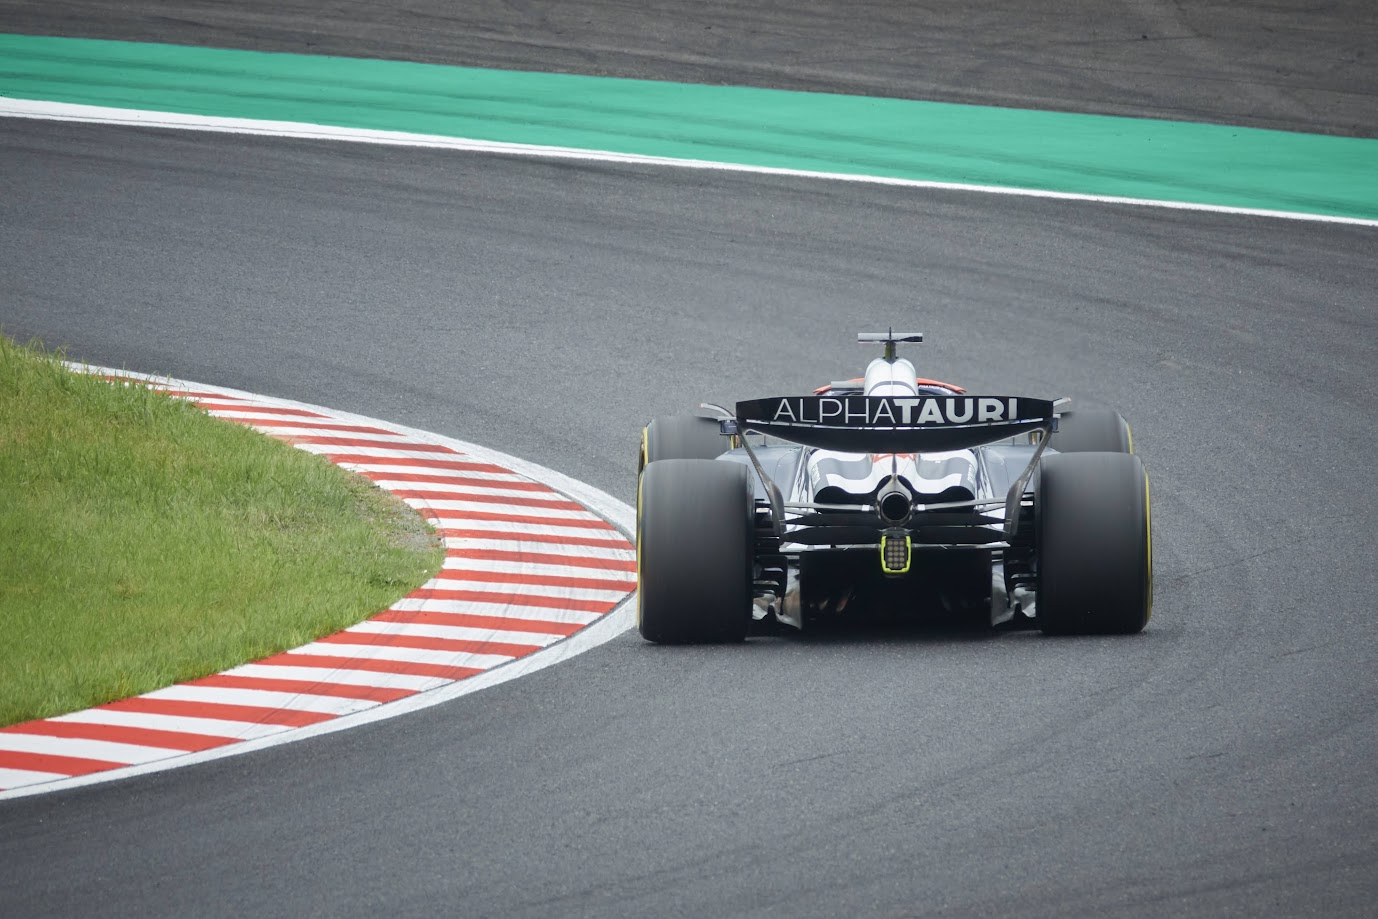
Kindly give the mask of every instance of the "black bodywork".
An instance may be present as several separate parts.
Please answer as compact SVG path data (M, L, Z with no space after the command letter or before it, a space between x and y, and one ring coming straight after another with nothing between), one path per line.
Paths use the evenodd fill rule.
M1003 396L929 395L912 398L827 394L807 397L779 397L738 403L734 417L721 419L724 435L734 436L734 446L718 460L748 464L753 470L755 613L797 626L861 614L916 614L1007 622L1019 616L1021 599L1031 600L1035 580L1032 514L1033 473L1047 437L1057 427L1054 402ZM883 565L886 540L905 542L903 571Z

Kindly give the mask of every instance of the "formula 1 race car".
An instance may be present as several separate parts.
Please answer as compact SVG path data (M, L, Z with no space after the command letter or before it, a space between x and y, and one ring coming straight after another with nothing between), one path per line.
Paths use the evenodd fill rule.
M733 410L703 404L704 415L657 416L642 432L637 528L640 633L651 642L681 643L743 640L754 620L799 627L868 614L945 617L992 626L1035 626L1046 633L1138 633L1152 613L1152 574L1149 484L1124 418L1112 411L1067 411L1068 400L969 395L959 387L918 378L913 364L895 354L898 343L923 341L921 333L860 333L859 342L883 345L885 355L870 362L862 379L831 383L811 394L740 401Z

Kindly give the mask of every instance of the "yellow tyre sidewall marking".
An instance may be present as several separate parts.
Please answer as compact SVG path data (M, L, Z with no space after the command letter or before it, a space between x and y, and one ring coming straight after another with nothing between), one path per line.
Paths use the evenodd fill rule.
M1145 470L1144 479L1144 490L1146 537L1147 575L1147 606L1145 618L1145 622L1151 619L1153 603L1153 572L1152 549L1151 512L1151 499L1149 478Z
M1147 580L1147 592L1145 622L1151 620L1153 601L1153 580L1150 483L1146 469L1144 475L1144 493L1146 536ZM1128 441L1129 453L1134 454L1132 427L1126 422L1125 426Z
M642 500L644 477L644 471L638 475L638 483L636 513L636 550L637 572L637 624L639 630L642 623L643 596L642 571ZM643 433L643 446L644 444L644 431Z
M638 482L637 511L637 541L636 545L637 557L637 623L639 629L642 623L642 610L644 602L643 598L644 594L642 587L642 541L641 537L642 527L641 515L642 489L641 478Z

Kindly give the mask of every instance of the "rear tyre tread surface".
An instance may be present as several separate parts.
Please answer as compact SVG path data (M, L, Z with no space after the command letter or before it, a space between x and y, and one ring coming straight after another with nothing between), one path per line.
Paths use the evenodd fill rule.
M1132 433L1126 420L1117 411L1093 409L1065 413L1059 417L1059 430L1050 437L1049 447L1061 453L1088 453L1097 452L1133 454Z
M1141 631L1150 619L1152 597L1151 552L1147 476L1137 456L1119 453L1050 454L1042 459L1035 517L1038 567L1037 622L1042 632L1050 634L1129 634Z
M669 459L714 459L731 448L731 440L720 433L720 423L715 419L692 415L669 415L654 417L643 431L639 469L653 462Z
M700 459L665 459L648 464L641 475L638 493L638 628L644 639L659 643L739 642L747 636L752 604L753 501L747 467L741 464Z

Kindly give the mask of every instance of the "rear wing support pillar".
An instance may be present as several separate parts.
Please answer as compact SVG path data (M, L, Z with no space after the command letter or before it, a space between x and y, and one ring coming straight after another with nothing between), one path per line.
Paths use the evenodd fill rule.
M1007 494L1005 509L1005 531L1007 540L1013 539L1018 532L1019 510L1023 497L1038 467L1040 459L1050 440L1050 434L1056 432L1058 425L1058 417L1055 413L1045 424L1037 429L1041 432L1037 446L1024 470L1011 486ZM1068 398L1056 400L1053 404L1054 412L1059 413L1065 411L1070 402Z
M771 514L773 534L778 537L783 537L785 524L783 496L777 484L766 473L758 458L752 449L745 431L739 431L739 440L766 492ZM736 422L724 422L724 424L732 423L735 427Z

